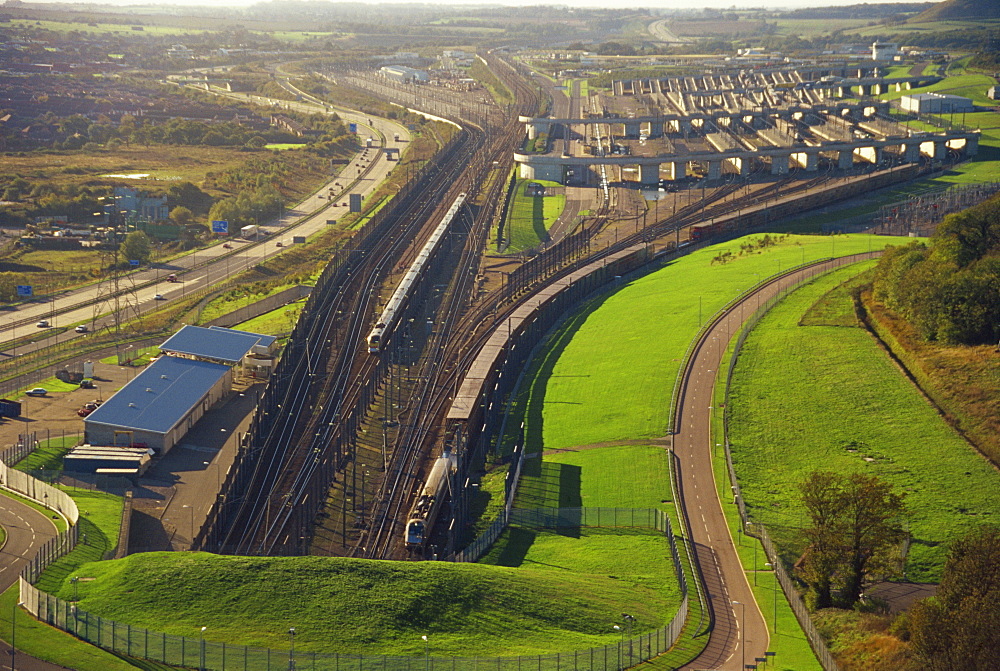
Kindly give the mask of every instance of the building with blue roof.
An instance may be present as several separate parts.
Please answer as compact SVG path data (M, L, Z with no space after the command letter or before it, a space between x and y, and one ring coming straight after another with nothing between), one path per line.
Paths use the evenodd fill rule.
M139 445L151 448L162 454L170 450L212 406L227 395L232 387L234 371L232 365L177 356L162 356L152 363L142 372L85 418L85 442L94 445ZM213 350L221 361L231 352Z
M187 325L161 344L159 349L168 354L225 364L232 366L239 364L249 355L271 356L276 339L271 336L224 328L214 327L207 328Z

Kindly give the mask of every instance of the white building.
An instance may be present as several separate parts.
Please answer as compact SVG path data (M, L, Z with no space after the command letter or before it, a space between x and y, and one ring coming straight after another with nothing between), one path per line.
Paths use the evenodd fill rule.
M381 67L379 73L388 79L402 83L415 82L426 82L430 80L427 72L404 66L394 65Z
M871 50L872 54L872 59L876 61L892 61L896 56L900 54L898 43L876 42L872 44Z
M951 94L923 93L903 96L900 101L900 106L902 110L913 113L941 113L970 112L975 110L971 99Z

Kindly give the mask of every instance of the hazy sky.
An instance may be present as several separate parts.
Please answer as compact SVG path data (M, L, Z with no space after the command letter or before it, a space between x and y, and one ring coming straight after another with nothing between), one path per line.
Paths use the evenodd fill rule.
M900 0L698 0L694 2L687 0L633 0L633 7L688 9L705 7L750 9L763 7L772 8L794 8L860 4L864 2L871 4L884 4ZM542 5L567 5L593 7L622 7L620 0L584 0L540 2L536 0L436 0L430 3L426 0L390 0L384 4L414 3L419 4L448 4L471 5L480 4L525 6ZM154 4L161 5L185 5L231 7L242 7L257 4L259 0L168 0ZM155 3L132 0L76 0L91 4L109 4L122 6L135 5L149 5ZM381 4L379 0L350 0L354 2L364 2L368 4ZM44 2L47 0L30 0L34 2Z

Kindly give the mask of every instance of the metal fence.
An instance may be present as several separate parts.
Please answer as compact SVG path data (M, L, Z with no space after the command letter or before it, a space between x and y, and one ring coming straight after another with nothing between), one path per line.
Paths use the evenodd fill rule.
M510 510L509 522L535 528L598 527L629 527L657 529L670 540L672 558L684 596L677 612L668 624L653 631L608 645L567 652L511 657L437 657L428 654L409 656L341 654L279 650L214 642L198 637L176 636L110 620L81 609L77 604L40 591L30 583L46 566L71 548L76 539L54 539L22 574L21 601L39 620L104 649L117 653L171 665L217 671L268 671L282 669L314 669L318 671L488 671L620 671L653 658L669 650L679 637L688 613L687 586L668 517L663 511L651 509L576 508L569 509Z

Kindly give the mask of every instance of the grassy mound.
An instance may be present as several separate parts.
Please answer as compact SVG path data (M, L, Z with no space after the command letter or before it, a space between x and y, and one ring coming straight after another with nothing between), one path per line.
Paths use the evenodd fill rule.
M77 573L81 608L101 616L171 634L198 636L203 625L207 639L278 648L287 647L287 629L295 626L297 650L377 654L424 654L422 635L431 636L433 655L520 655L573 650L617 641L609 622L624 609L636 615L640 631L662 625L673 616L679 599L654 575L628 576L629 568L615 565L613 577L601 562L578 571L541 565L521 568L427 562L393 562L336 558L248 558L195 553L145 553L114 561L86 564ZM65 586L59 596L71 597L70 588ZM661 558L666 551L666 542L661 538Z

